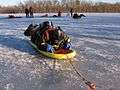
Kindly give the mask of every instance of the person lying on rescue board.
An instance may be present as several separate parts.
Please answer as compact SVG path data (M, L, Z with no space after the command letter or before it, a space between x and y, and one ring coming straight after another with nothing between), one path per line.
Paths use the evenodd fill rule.
M34 43L37 47L38 49L49 52L53 53L54 51L60 48L66 49L70 49L71 47L70 39L63 31L58 25L58 27L54 27L51 21L51 25L49 21L46 21L38 25L36 24L37 25L30 24L26 30L25 29L24 35L26 36L30 36L31 38L32 43Z

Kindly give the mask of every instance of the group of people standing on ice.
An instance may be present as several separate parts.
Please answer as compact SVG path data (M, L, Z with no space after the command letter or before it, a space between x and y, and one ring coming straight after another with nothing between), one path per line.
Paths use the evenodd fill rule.
M33 18L34 17L33 12L33 8L31 6L28 10L28 8L25 8L25 11L26 17L30 17Z
M83 14L78 15L78 13L76 11L75 14L73 8L71 8L69 12L71 17L75 18L79 18L84 17L86 16ZM27 19L28 17L33 18L34 17L33 12L33 8L31 7L27 8L25 8L25 12ZM62 12L60 11L58 11L58 15L53 15L53 17L61 17L62 16ZM40 16L43 17L48 17L48 14L44 14L46 15Z

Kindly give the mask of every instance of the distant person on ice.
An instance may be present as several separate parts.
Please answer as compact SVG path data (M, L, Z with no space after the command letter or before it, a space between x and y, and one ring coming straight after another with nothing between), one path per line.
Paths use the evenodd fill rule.
M29 9L30 17L33 18L34 17L33 14L33 8L31 6Z
M29 17L29 11L27 7L25 10L26 17Z
M71 8L70 10L71 18L73 15L73 8Z
M58 17L61 17L61 11L58 12Z

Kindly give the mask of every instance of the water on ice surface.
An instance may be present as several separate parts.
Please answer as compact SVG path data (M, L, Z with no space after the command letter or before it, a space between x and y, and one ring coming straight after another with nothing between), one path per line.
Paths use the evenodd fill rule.
M97 90L120 90L120 34L120 14L118 13L112 14L114 13L93 13L85 13L86 17L85 18L77 19L73 19L69 17L64 16L59 18L51 18L53 17L41 18L38 16L41 14L36 14L35 18L27 18L26 19L24 15L22 15L23 18L10 19L4 18L8 16L4 14L0 15L0 90L86 90L86 86L79 77L74 71L69 62L70 61L62 61L51 59L48 58L38 54L29 44L25 38L23 34L25 29L27 28L29 24L33 23L38 24L42 22L47 20L51 21L57 26L59 25L71 38L72 43L72 47L76 50L77 54L77 56L72 60L74 60L73 64L75 65L79 72L80 72L89 80L94 82L97 86Z

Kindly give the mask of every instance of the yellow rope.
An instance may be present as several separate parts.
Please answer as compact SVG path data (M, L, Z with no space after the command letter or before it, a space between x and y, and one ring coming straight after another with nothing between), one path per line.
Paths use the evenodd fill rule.
M73 60L69 59L71 65L74 70L78 75L81 79L82 77L82 82L83 80L85 84L89 86L90 90L96 90L96 88L95 84L94 84L89 81L79 72L78 71L74 65L73 66L72 61Z

